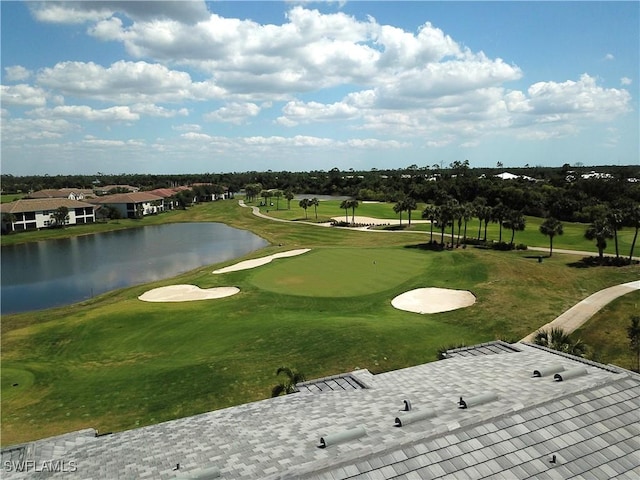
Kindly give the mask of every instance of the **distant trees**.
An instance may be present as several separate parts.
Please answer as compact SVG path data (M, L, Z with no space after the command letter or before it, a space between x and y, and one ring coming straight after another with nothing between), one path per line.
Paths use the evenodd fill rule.
M558 220L552 217L549 217L540 225L539 230L542 234L549 237L550 244L549 257L553 256L552 255L553 247L553 238L557 235L563 235L563 224Z
M245 198L248 202L252 202L256 200L256 196L262 192L263 188L262 184L257 183L253 183L251 184L247 184L245 187Z

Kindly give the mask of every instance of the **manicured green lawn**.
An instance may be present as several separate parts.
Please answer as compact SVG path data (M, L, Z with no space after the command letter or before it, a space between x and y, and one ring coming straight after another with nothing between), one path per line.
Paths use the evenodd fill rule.
M540 264L528 252L499 252L470 248L439 252L418 248L425 240L424 232L382 233L354 231L259 219L235 202L218 202L195 207L175 218L191 221L218 221L254 231L273 245L244 258L254 258L299 247L313 250L298 257L282 258L258 269L215 275L211 271L236 261L202 267L174 278L112 292L76 305L34 313L7 315L2 317L2 366L1 433L4 446L87 427L97 428L101 432L122 430L265 398L276 381L275 370L285 364L313 378L366 368L376 373L432 361L440 347L461 343L472 344L496 339L519 340L593 292L605 287L639 278L640 267L608 268L571 268L574 256L558 254ZM470 308L433 315L421 315L397 310L389 303L397 295L411 289L428 286L471 290L478 302ZM194 284L204 288L235 285L242 293L224 299L183 303L145 303L136 298L150 288L181 283Z

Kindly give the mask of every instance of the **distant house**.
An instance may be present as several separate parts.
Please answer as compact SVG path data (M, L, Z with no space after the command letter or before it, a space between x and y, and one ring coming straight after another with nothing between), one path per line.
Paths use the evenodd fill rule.
M90 189L63 188L61 189L45 189L34 192L27 195L27 198L34 199L57 198L66 198L74 200L83 200L87 198L91 198L95 196L94 191Z
M22 199L0 205L0 211L2 214L2 231L20 231L44 228L55 226L55 222L52 217L53 213L60 207L66 207L69 211L66 225L70 225L91 223L95 222L95 217L94 206L88 203L66 198L48 198L44 199Z
M503 172L503 173L495 175L496 178L499 178L503 180L510 180L521 179L531 181L535 181L535 179L531 177L523 175L518 175L512 174L508 172Z
M164 188L160 188L145 192L147 193L158 196L163 198L163 206L165 211L172 210L178 206L178 201L176 197L179 192L173 189Z
M117 210L123 218L140 218L148 215L160 213L165 210L163 197L146 192L137 192L133 193L123 193L103 196L91 201L92 203L109 206Z

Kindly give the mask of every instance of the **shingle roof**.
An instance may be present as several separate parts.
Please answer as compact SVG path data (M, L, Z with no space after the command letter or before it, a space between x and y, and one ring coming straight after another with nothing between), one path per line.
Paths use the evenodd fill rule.
M201 469L217 467L223 479L350 478L368 479L403 478L636 478L640 471L640 376L624 370L607 368L518 343L517 352L454 358L376 375L362 369L348 374L369 388L327 391L319 395L299 393L260 401L102 437L92 437L84 430L74 437L45 439L28 445L34 461L55 460L75 461L77 472L64 473L65 478L99 479L134 478L169 479ZM558 383L551 376L532 378L533 371L551 363L569 370L579 365L586 370L584 374ZM460 396L468 400L486 392L493 392L487 402L459 409ZM413 412L427 412L424 418L396 427L395 418ZM340 443L320 448L319 438L353 437ZM410 400L412 412L402 412L404 400ZM2 478L25 478L12 471Z
M54 210L62 206L72 209L77 208L85 208L89 207L93 208L93 205L86 202L68 199L69 198L44 198L42 199L22 199L6 203L0 204L0 212L5 213L14 213L33 212Z

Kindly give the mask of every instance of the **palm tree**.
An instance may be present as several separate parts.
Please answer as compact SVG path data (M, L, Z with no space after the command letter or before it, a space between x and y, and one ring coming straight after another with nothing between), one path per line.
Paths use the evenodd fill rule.
M437 217L437 207L433 206L428 206L423 210L422 214L422 218L428 219L430 222L430 244L433 240L433 224L435 220Z
M348 223L348 210L350 207L350 201L348 200L343 200L340 205L340 208L345 210L345 223Z
M607 247L607 239L613 238L613 234L612 229L607 220L603 218L597 218L587 229L584 236L589 240L596 240L596 245L598 249L600 261L602 261L604 249Z
M349 208L353 209L352 210L352 224L355 224L355 219L354 221L355 215L355 209L358 208L359 204L357 200L353 199L354 200L349 200Z
M291 189L287 189L284 193L284 197L286 198L288 207L287 207L289 211L290 209L290 205L291 201L294 197L295 196L292 190Z
M283 196L283 192L282 191L278 189L273 192L273 196L276 198L276 210L279 210L279 199Z
M507 215L507 207L501 203L498 203L492 210L491 217L492 215L492 221L499 224L499 243L502 243L502 233L503 223Z
M310 200L305 198L299 201L299 206L304 209L305 213L305 219L307 219L307 209L310 205L311 206Z
M405 207L406 210L408 214L408 223L410 227L411 225L411 211L416 210L417 206L416 200L413 197L409 196L404 199Z
M472 204L468 202L462 205L462 218L464 222L464 228L463 243L466 243L467 235L467 226L468 222L472 219L474 213L474 209Z
M553 243L553 238L557 235L563 235L563 224L558 220L553 217L549 217L540 225L539 230L543 235L549 236L550 242L550 252L549 257L553 256L552 255Z
M629 264L631 264L636 241L638 236L638 232L640 228L640 204L635 204L630 207L626 210L626 214L627 220L631 225L635 227L635 233L632 242L629 257Z
M275 397L279 396L283 394L289 394L293 393L297 391L296 387L297 383L305 381L305 375L295 370L291 370L290 368L286 367L279 367L276 372L276 376L278 376L282 373L286 375L285 381L277 385L272 388L271 396Z
M456 211L458 207L458 202L454 199L449 199L445 204L440 207L439 212L439 221L442 233L441 238L441 243L444 244L444 231L447 225L451 225L452 229L451 239L453 245L454 233L454 221L456 217Z
M619 258L618 237L617 233L619 229L621 229L624 219L622 211L618 209L611 209L607 214L606 218L612 228L613 232L615 248L616 258Z
M544 346L559 351L581 357L585 355L588 347L579 339L575 341L571 338L569 334L565 333L563 329L558 327L554 327L549 330L541 330L537 332L534 338L534 344Z
M479 197L474 200L474 215L478 218L479 222L478 234L477 238L479 241L481 237L482 227L482 223L483 219L482 210L486 205L486 201L483 197Z
M484 222L484 234L483 241L486 242L487 240L487 232L488 224L491 220L493 211L492 207L488 206L484 206L479 209L478 216L481 221L480 223Z
M318 217L317 214L317 207L319 206L319 202L318 198L314 197L309 201L310 206L314 206L315 216L316 222Z
M505 219L504 223L506 227L512 229L512 235L510 243L512 246L514 243L515 231L524 231L526 224L526 220L522 212L513 210L509 210Z
M395 213L399 214L400 221L400 225L402 225L402 212L406 210L406 207L404 199L400 199L393 207L393 209Z

